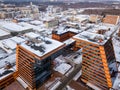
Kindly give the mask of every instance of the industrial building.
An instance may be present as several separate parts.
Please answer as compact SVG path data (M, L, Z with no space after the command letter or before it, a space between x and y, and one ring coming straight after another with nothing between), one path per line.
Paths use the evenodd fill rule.
M114 51L111 38L107 37L104 36L104 35L92 33L90 32L85 31L73 37L76 41L76 43L75 47L78 48L82 48L82 54L83 52L82 59L82 73L81 80L87 84L91 83L92 84L98 87L103 90L107 90L112 87L113 84L115 79L114 78L116 74L117 70L117 69Z

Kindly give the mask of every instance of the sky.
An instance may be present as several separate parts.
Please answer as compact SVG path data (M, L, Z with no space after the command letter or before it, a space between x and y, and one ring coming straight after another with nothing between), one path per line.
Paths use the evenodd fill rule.
M76 1L96 1L96 2L100 1L104 2L102 1L120 1L120 0L16 0L19 1L71 1L69 2L73 1L71 2ZM17 1L15 0L1 0L4 1Z

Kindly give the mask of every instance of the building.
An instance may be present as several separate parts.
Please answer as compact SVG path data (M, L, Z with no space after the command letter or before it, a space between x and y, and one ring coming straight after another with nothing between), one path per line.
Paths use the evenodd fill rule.
M47 28L51 28L52 27L60 25L59 24L59 20L55 18L54 19L48 18L47 17L44 21L44 25L45 24Z
M82 54L83 52L82 59L82 73L81 80L87 84L88 86L89 84L90 83L98 87L103 90L107 90L112 87L113 84L115 79L114 80L115 76L115 72L117 72L117 68L116 63L115 56L114 52L111 38L107 38L103 35L93 33L86 31L83 32L73 37L76 41L76 43L75 47L78 48L82 48Z
M0 24L0 28L5 31L10 33L10 34L14 36L18 34L23 34L28 32L33 31L33 29L29 27L25 26L19 25L16 23L14 23L10 21L1 21Z
M75 35L82 31L82 30L71 28L68 26L64 27L60 27L53 31L52 32L52 39L53 39L57 40L61 42L65 41L69 39Z
M105 23L117 25L119 21L119 16L115 15L106 15L104 19L103 17L103 23Z
M7 38L11 36L10 33L1 29L0 30L1 34L0 32L0 40Z
M101 21L102 17L103 16L95 15L90 15L89 20L91 23L97 23Z
M58 56L62 54L62 50L65 45L63 43L50 39L46 38L42 39L39 38L34 41L31 41L31 38L30 41L23 43L19 45L17 45L17 56L16 63L18 74L19 77L27 84L29 89L31 90L35 90L41 85L50 77L52 73L51 64L51 60L52 60Z

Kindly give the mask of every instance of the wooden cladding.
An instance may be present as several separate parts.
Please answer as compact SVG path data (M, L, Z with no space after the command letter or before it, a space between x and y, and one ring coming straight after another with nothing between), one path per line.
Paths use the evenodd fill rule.
M23 79L32 89L36 87L34 77L35 79L34 71L34 67L32 63L34 62L34 59L32 55L24 49L19 46L17 48L17 69L20 77L24 78Z
M58 41L62 42L70 38L75 35L77 34L69 31L68 32L61 34L52 33L52 39L58 40Z
M59 47L53 50L53 51L46 54L42 56L41 57L37 55L32 52L31 52L20 45L17 45L16 53L17 53L16 57L16 61L17 69L19 77L21 77L24 82L28 85L31 90L36 89L41 85L42 85L43 82L50 77L51 73L51 60L53 56L53 54L57 53L57 51L59 51L63 49L65 45L64 43L63 45L62 45Z
M86 82L84 83L90 82L95 85L104 90L107 90L112 87L112 84L110 72L108 64L109 59L112 60L110 59L115 59L114 54L113 45L112 47L111 39L106 42L105 45L101 46L102 45L95 44L91 42L89 42L79 39L74 38L75 41L76 39L76 42L75 47L78 48L82 48L82 54L83 52L82 61L83 59L82 64L82 75L81 79L84 81Z
M4 90L2 89L14 82L16 77L17 77L17 72L14 72L12 73L8 76L5 78L1 80L0 81L0 90Z

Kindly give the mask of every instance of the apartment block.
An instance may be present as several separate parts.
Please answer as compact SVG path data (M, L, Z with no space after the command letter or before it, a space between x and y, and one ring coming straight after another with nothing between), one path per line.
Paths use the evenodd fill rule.
M28 41L28 42L23 43L19 45L17 45L17 56L16 63L18 74L19 77L27 84L29 89L31 90L35 90L41 85L50 77L52 73L51 68L51 60L52 60L58 56L61 55L62 51L62 49L64 46L64 44L60 42L50 39L45 39L45 41L38 40L37 42Z
M89 32L85 31L73 37L76 41L76 43L75 47L78 48L82 48L82 54L83 52L82 58L83 62L82 60L82 73L81 80L86 83L86 84L91 83L96 86L103 90L107 90L112 87L113 83L115 79L114 78L116 74L117 70L116 62L115 57L114 51L111 38L106 38L106 37L102 35Z

